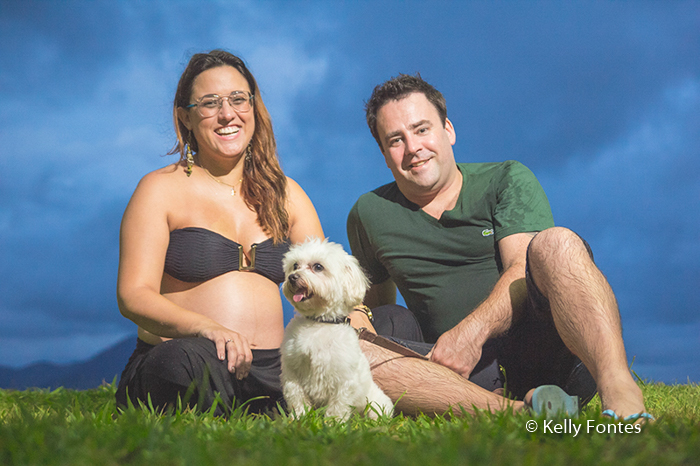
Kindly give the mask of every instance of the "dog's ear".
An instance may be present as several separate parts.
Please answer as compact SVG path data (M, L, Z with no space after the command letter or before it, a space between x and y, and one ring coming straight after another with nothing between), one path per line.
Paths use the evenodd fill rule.
M354 256L348 255L348 259L345 265L346 272L344 275L346 282L345 288L348 294L348 300L354 305L361 304L370 285L367 277L360 266L357 260Z
M291 270L292 265L296 260L296 250L299 246L292 245L287 253L283 256L282 263L283 270L287 275Z

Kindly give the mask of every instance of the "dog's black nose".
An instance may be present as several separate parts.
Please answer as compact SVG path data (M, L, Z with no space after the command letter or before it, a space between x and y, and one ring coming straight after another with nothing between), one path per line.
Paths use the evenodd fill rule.
M288 280L291 284L296 284L297 280L298 282L299 277L297 273L292 273L294 274L289 275Z

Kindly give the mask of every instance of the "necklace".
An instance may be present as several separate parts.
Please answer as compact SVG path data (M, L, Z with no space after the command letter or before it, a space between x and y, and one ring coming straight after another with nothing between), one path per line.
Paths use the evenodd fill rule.
M238 180L237 184L231 185L220 180L212 175L207 169L200 165L205 171L206 174L213 180L222 185L224 185L231 188L231 196L235 196L236 195L236 191L235 187L241 183L242 182L242 178Z

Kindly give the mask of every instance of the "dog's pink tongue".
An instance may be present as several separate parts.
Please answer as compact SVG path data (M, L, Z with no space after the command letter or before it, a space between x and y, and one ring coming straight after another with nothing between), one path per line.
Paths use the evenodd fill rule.
M304 298L304 294L302 293L298 293L293 296L294 303L295 302L299 302Z

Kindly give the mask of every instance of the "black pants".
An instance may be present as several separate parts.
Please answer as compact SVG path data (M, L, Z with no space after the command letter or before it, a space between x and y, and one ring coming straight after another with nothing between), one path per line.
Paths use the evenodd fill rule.
M596 385L591 375L580 359L571 353L561 340L552 322L524 321L513 326L505 336L488 340L482 349L482 357L469 377L470 381L490 391L500 388L505 388L509 395L521 400L529 389L542 385L558 385L569 394L578 396L582 405L588 403L596 393ZM426 356L434 344L424 342L416 321L411 312L410 319L397 325L395 320L397 316L404 316L408 310L399 305L387 305L374 308L375 321L374 325L378 334L392 337L390 339ZM389 331L398 329L403 331L394 333ZM414 321L416 328L410 329ZM389 312L390 318L384 315ZM385 325L392 326L388 330Z
M214 411L216 415L229 415L234 408L244 403L249 412L262 412L276 408L277 403L282 401L280 374L281 368L279 350L252 350L253 360L249 375L240 381L227 370L227 362L218 359L214 342L204 338L181 338L167 341L154 346L137 339L137 346L122 374L116 395L117 406L126 407L128 398L136 407L139 399L146 404L149 397L153 406L158 409L175 407L178 399L182 401L183 407L196 405L201 412L209 410L218 396L219 400Z
M227 362L217 359L215 343L205 338L181 338L167 341L154 346L137 339L136 348L122 374L116 395L118 407L128 407L128 400L137 407L140 401L146 404L149 397L153 406L158 409L176 407L179 398L184 406L196 406L199 411L209 411L217 397L220 401L215 408L215 414L226 416L236 407L244 403L249 412L258 413L276 409L278 403L284 406L281 388L281 362L279 349L261 350L252 350L253 360L249 375L241 381L227 371ZM386 336L397 336L404 339L422 341L423 337L412 313L403 307L396 306L381 314L379 319Z

